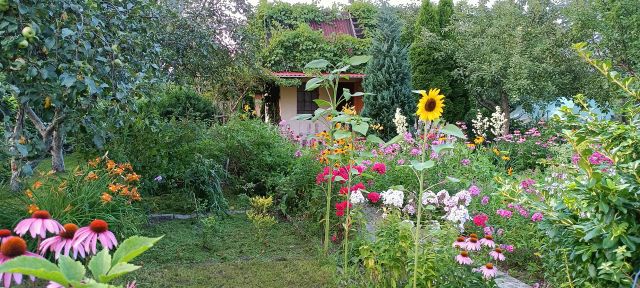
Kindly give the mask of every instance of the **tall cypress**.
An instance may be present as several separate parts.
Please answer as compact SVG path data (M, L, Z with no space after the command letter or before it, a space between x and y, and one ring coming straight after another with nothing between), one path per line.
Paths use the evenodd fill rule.
M380 134L383 138L389 138L395 135L396 129L393 120L396 108L401 108L405 116L412 117L415 111L415 98L411 92L411 77L406 46L401 44L401 26L397 17L387 9L382 8L378 17L378 31L374 38L370 52L372 57L366 68L366 77L363 84L365 92L374 94L365 96L362 114L367 117L371 117L375 122L382 124L384 128Z
M431 88L439 88L445 96L445 103L446 107L442 117L451 122L463 120L471 106L463 83L454 77L453 72L456 68L453 52L447 48L447 41L451 41L454 35L448 32L448 28L451 23L451 18L454 13L454 5L452 0L440 0L437 7L428 0L423 0L419 16L416 22L416 34L410 49L409 55L412 71L413 89L425 90Z

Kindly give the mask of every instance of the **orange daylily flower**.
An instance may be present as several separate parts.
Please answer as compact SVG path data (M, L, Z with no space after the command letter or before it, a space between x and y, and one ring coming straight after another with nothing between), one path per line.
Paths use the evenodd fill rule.
M130 173L126 175L125 179L127 182L131 182L140 180L140 175L139 175L134 172L135 173Z
M89 181L93 181L98 179L99 178L97 174L93 171L89 173L85 178L85 180Z
M101 197L100 197L102 202L104 203L108 203L112 201L112 196L108 193L104 192L106 193L103 193Z
M116 166L116 165L115 161L111 160L108 160L106 164L107 169L110 170L114 169Z
M32 199L34 197L33 192L29 189L28 188L25 192L25 194L28 198Z
M98 157L93 160L88 161L88 165L94 168L96 168L100 162L102 158Z
M36 205L34 204L31 204L27 206L28 213L31 214L35 213L37 211L41 209Z
M44 184L40 181L35 181L33 184L33 189L35 190L41 187Z

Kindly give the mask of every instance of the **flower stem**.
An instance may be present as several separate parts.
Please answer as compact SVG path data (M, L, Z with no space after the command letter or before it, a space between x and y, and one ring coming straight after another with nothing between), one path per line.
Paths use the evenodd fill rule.
M416 193L418 205L415 236L414 243L414 252L413 287L416 288L417 286L417 275L418 263L419 245L421 234L421 228L422 202L421 197L423 192L424 186L424 170L421 170L418 177L419 185L419 189L417 193ZM423 141L421 147L422 152L421 157L421 161L424 163L426 159L426 141L428 141L428 137L427 132L428 131L426 122L424 126Z

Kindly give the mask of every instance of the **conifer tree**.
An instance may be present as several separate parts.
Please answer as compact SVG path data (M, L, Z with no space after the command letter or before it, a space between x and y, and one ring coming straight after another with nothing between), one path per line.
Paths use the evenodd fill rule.
M382 8L378 18L378 32L373 41L370 53L373 57L369 62L366 69L366 77L364 81L364 88L365 92L374 94L365 96L364 103L363 115L372 119L383 126L380 136L387 139L395 135L396 128L392 122L397 108L401 108L404 115L411 118L415 111L415 98L411 92L411 78L406 45L402 45L400 40L401 30L397 17L387 9Z

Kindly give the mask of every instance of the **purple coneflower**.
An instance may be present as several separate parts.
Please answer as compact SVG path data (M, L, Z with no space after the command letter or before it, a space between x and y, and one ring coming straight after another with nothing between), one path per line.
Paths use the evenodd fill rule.
M12 259L20 256L35 257L42 258L38 255L27 251L27 244L21 237L12 236L5 240L0 249L0 265ZM4 272L0 274L0 283L2 283L4 288L10 287L12 279L18 285L22 283L23 275L19 273L12 273ZM35 277L30 277L32 281L35 281Z
M493 237L490 235L486 235L485 237L479 240L479 243L482 245L493 248L495 247L495 242L494 244Z
M480 272L483 274L483 278L486 279L490 279L496 276L497 272L497 268L496 270L492 263L487 263L487 264L479 268Z
M495 250L491 251L489 254L494 260L503 261L505 260L505 257L503 253L501 248L495 248Z
M40 244L39 249L41 255L44 256L46 252L56 253L54 255L55 259L58 259L60 255L65 255L69 256L69 253L73 247L74 241L73 241L75 234L78 229L77 225L69 223L64 225L64 230L58 235L46 239ZM82 249L75 249L74 247L72 258L77 259L78 252L83 259L85 256L85 251Z
M469 256L468 252L466 251L462 251L459 255L455 256L457 257L455 258L458 263L462 265L470 265L474 262L473 261Z
M60 223L53 219L51 219L51 216L48 211L44 210L38 210L33 213L31 217L23 220L19 222L14 230L19 236L24 236L28 231L33 239L38 236L45 238L47 232L57 234L64 229Z
M89 226L78 229L75 234L73 248L77 250L82 246L87 253L97 254L97 241L99 240L103 248L110 250L117 246L118 243L113 233L108 230L108 223L103 220L97 219L92 221Z
M468 239L466 243L466 249L472 251L478 251L481 249L481 245L476 237L472 237Z
M466 242L464 237L463 236L459 236L456 240L452 245L452 247L456 248L457 247L463 249L467 248L466 247Z

